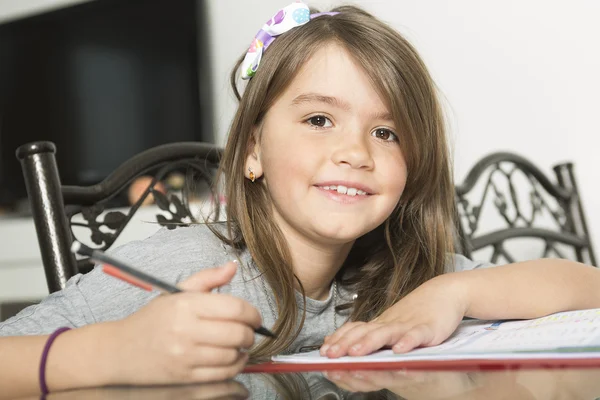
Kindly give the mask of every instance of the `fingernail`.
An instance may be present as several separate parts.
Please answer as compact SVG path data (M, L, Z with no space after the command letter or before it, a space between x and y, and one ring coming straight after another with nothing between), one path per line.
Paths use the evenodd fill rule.
M322 345L320 349L320 353L323 355L325 355L330 346L328 345Z
M401 342L393 346L392 350L395 352L402 352L404 350L405 346L405 344Z
M331 350L332 353L337 353L340 348L340 346L336 344L337 345L333 345L330 350Z

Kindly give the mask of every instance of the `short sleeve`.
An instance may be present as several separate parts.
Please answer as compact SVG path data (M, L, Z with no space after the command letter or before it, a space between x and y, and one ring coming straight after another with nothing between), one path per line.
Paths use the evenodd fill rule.
M497 265L489 262L478 261L474 261L460 254L454 254L454 267L452 270L450 267L448 272L454 271L458 272L471 270L478 269L489 268Z
M12 318L0 323L0 336L11 336L47 334L62 326L75 328L94 323L117 320L127 317L145 305L153 298L157 296L158 292L148 292L103 273L101 268L97 267L88 274L74 276L68 282L66 288L50 295L39 304L28 307ZM218 239L204 225L195 227L181 227L174 230L162 229L146 240L131 242L110 252L115 258L123 260L151 275L168 282L177 283L201 269L223 264L226 260L220 249Z
M28 307L15 316L1 323L0 324L0 336L9 336L32 335L48 334L60 327L68 327L72 328L95 322L94 317L81 290L80 285L82 278L85 280L91 278L80 275L76 275L68 281L66 288L61 291L51 294L39 304ZM96 271L89 273L96 276Z

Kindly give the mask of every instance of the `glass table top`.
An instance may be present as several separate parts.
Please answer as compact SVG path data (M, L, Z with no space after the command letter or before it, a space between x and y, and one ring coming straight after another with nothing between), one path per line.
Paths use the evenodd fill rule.
M46 399L66 400L75 399L240 399L308 399L323 400L346 399L595 399L600 398L600 368L556 368L552 369L517 369L462 371L448 370L444 371L424 370L359 370L345 371L341 370L297 373L254 373L242 374L230 381L193 385L149 387L120 387L85 389L51 394Z

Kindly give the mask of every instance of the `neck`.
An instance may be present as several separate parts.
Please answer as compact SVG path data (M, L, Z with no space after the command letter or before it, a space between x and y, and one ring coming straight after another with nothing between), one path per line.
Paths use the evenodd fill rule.
M327 298L329 294L331 284L335 276L342 266L354 242L340 244L328 245L318 244L296 234L282 229L287 241L295 273L304 287L306 296L318 300L323 300Z

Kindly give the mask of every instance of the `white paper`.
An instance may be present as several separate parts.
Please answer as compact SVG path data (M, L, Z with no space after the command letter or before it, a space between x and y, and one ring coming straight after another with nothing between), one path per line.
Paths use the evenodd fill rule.
M395 354L390 350L381 350L366 356L354 357L347 356L334 359L321 357L318 350L306 353L273 356L273 361L291 363L333 363L388 362L427 360L505 359L587 358L600 358L600 309L584 310L559 313L537 319L512 321L491 321L469 320L463 321L454 333L443 343L437 346L416 349L404 354Z

